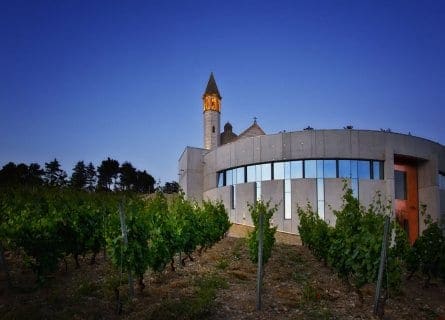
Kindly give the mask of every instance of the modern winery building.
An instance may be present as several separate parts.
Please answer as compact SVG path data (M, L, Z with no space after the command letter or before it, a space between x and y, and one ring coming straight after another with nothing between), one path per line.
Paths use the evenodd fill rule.
M260 199L279 205L273 220L279 231L298 234L298 224L297 205L303 207L309 203L325 221L335 225L333 210L341 208L344 182L348 184L362 205L368 206L372 201L379 192L385 201L391 201L397 219L408 232L411 241L417 238L423 227L423 220L419 213L424 205L428 213L444 226L445 222L445 147L435 142L418 137L386 131L356 130L350 128L331 130L315 130L310 128L300 131L265 134L255 119L252 125L239 135L234 133L228 122L220 132L221 97L212 73L203 96L204 148L186 147L179 160L179 183L187 197L199 201L207 199L223 201L234 224L253 225L246 205Z

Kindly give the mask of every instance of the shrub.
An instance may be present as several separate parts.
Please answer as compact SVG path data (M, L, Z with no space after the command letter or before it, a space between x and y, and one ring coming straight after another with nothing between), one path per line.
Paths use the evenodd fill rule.
M252 217L254 225L254 230L248 234L248 243L250 258L252 262L257 263L258 261L258 244L259 222L259 218L260 214L263 214L263 264L267 263L268 259L270 258L273 246L275 242L275 237L276 227L271 227L270 221L274 213L277 209L277 206L270 208L270 201L266 203L260 200L253 204L248 204L249 211Z

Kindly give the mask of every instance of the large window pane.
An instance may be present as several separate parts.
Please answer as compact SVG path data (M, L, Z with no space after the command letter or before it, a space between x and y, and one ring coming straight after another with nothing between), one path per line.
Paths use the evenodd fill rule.
M276 162L273 167L274 169L274 178L275 180L284 179L284 162Z
M226 185L233 185L233 174L232 170L226 170Z
M316 166L317 174L316 172L317 178L323 178L324 176L323 160L316 160Z
M351 178L355 179L358 178L357 169L358 161L356 160L351 160L350 163L351 174Z
M337 177L336 170L336 160L324 160L324 178L335 178Z
M316 161L314 160L305 160L304 163L304 178L316 178Z
M217 178L217 187L222 187L224 184L224 172L219 172Z
M439 189L444 190L445 190L445 174L441 173L439 173Z
M244 183L245 181L245 174L244 167L240 167L236 169L236 177L237 175L236 182L237 184Z
M381 161L373 161L373 179L376 180L383 179L383 162Z
M254 182L256 181L255 172L255 166L253 165L247 167L247 182Z
M270 163L266 163L261 165L261 181L264 181L271 180L271 165Z
M284 178L286 179L290 179L291 175L290 170L291 172L290 167L290 162L288 161L286 162L284 162Z
M291 161L290 166L291 174L291 178L294 179L303 178L303 161Z
M358 178L361 179L370 179L370 162L368 161L359 160L358 163L357 167L358 169Z
M338 160L338 170L339 172L338 177L341 178L345 178L347 179L351 177L351 160Z
M407 200L406 187L406 172L402 171L395 170L394 174L395 178L395 199L403 200Z
M261 176L262 166L260 163L259 165L255 165L255 169L256 181L261 181Z

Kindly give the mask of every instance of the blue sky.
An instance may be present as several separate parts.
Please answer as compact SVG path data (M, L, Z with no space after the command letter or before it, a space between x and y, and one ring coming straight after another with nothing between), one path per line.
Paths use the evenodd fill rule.
M107 157L130 162L139 169L144 169L163 182L177 180L177 160L186 145L202 147L202 97L209 75L213 70L222 97L222 125L229 120L237 133L247 128L255 116L266 133L300 130L309 125L317 129L341 128L349 124L359 129L391 128L394 132L410 133L445 144L445 1L142 1L16 1L0 1L0 166L10 161L43 164L56 157L68 173L79 159L97 164Z

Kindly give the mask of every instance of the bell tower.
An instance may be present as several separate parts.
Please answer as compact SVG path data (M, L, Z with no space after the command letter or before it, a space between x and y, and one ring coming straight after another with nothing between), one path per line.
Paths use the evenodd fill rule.
M204 134L204 148L210 150L215 148L220 145L220 123L221 101L222 97L221 97L214 78L213 73L211 73L208 82L207 86L202 98L203 100L203 112Z

